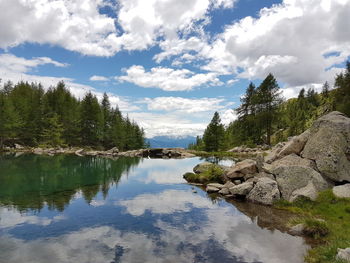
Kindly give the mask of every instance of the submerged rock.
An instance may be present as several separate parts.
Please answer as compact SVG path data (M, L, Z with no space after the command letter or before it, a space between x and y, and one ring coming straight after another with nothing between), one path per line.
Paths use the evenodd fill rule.
M214 187L220 189L224 188L224 185L223 184L215 183L210 183L206 186L209 186Z
M209 186L209 184L206 188L206 192L211 193L218 192L221 190L218 188L213 186Z

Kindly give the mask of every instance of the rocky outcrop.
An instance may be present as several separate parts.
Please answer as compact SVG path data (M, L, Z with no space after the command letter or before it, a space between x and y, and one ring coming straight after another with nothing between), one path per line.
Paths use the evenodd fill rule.
M277 183L282 195L282 198L289 201L293 201L292 198L293 192L305 187L310 183L318 191L326 190L330 186L324 178L317 172L311 168L303 166L280 166L275 169L273 174L276 176Z
M339 198L350 198L350 183L348 184L332 187L334 188L332 190L334 195Z
M317 168L322 175L335 182L350 181L350 119L341 113L339 112L332 112L322 117L316 121L310 129L310 133L312 134L306 144L302 153L302 157L316 161Z
M258 156L256 160L248 159L237 163L232 167L223 169L223 178L219 176L231 184L228 188L226 184L221 188L217 188L219 193L226 196L245 196L248 201L269 205L281 198L286 200L292 202L301 197L308 198L315 201L319 192L330 188L337 184L333 189L334 194L339 197L346 198L350 197L350 184L344 185L338 185L350 182L350 119L338 112L333 112L322 117L315 122L310 129L298 136L290 138L288 142L280 143L270 150L266 156ZM195 167L195 170L211 166L213 164L205 163Z
M258 203L266 205L271 205L276 201L280 199L280 193L278 187L277 182L269 178L265 177L261 178L260 178L248 195L246 200L256 203Z

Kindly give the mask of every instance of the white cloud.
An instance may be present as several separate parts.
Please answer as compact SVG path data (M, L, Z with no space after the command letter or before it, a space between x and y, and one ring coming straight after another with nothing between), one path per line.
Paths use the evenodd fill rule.
M157 97L155 98L146 98L143 100L147 105L148 110L155 111L178 111L187 113L191 113L204 112L216 110L226 107L222 104L225 100L221 98L208 98L192 99L180 97Z
M30 224L44 226L50 225L51 223L59 221L65 219L65 217L61 215L56 216L53 218L44 217L40 217L35 215L26 215L28 214L18 212L16 209L12 208L0 207L0 227L3 228L8 228L23 224Z
M109 78L102 76L94 75L90 77L89 80L92 81L108 81L109 79Z
M71 93L78 98L83 98L86 93L90 91L97 96L99 100L102 100L103 92L98 91L90 86L77 83L74 79L65 77L55 77L36 75L30 72L36 71L39 67L47 64L51 64L57 67L66 67L68 64L55 61L47 57L41 57L29 59L15 56L12 54L0 54L0 69L2 82L11 81L14 83L21 81L26 81L30 83L41 83L44 89L54 86L60 81L64 81ZM121 111L126 111L139 110L139 107L130 103L127 98L119 97L112 93L108 93L111 104L114 107L118 105Z
M206 20L209 11L216 8L231 8L235 0L195 0L191 1L183 0L150 0L146 1L138 0L120 0L116 3L100 0L78 0L74 1L58 0L54 1L46 0L35 1L3 0L0 3L0 10L6 10L0 18L0 24L3 25L0 30L0 48L12 47L27 42L58 45L72 51L76 51L86 55L111 56L123 49L128 50L138 50L145 49L155 44L160 36L169 39L176 37L179 32L187 33L195 30L195 22ZM116 18L101 14L98 10L104 6L110 6L116 13ZM115 25L118 24L118 30Z
M160 113L138 112L130 112L129 115L130 118L135 120L140 126L144 128L146 135L146 137L150 138L161 135L172 136L176 137L179 136L184 136L188 135L193 136L201 135L206 127L212 116L207 114L206 113L206 117L199 120L196 120L195 116L189 116L188 114L184 113L177 114L173 113L166 113L158 114Z
M216 206L208 199L200 196L188 191L172 190L167 190L158 194L145 194L139 195L132 199L119 201L115 204L125 207L126 211L132 215L137 216L144 214L147 210L153 213L162 214L171 214L177 212L189 212L192 208L194 206L198 208L213 208Z
M103 4L103 0L80 0L72 1L58 0L54 1L46 0L35 1L7 0L0 1L0 10L5 10L0 17L0 23L2 26L0 30L0 47L5 48L15 46L27 42L33 42L42 44L47 43L61 46L69 50L78 52L88 55L98 55L109 56L118 51L120 47L116 46L109 39L111 35L116 33L116 29L114 23L114 19L99 13L99 9Z
M115 78L120 81L125 81L133 83L136 85L147 88L158 88L167 91L182 91L191 90L197 87L204 85L222 85L222 84L217 77L217 74L213 73L200 73L196 74L190 70L184 69L175 70L170 68L158 67L152 68L148 73L143 66L135 65L125 70L126 75Z

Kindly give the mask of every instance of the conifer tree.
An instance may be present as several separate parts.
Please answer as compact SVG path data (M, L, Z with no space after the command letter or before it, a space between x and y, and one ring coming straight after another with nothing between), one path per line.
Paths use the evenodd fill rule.
M86 94L81 103L80 128L81 126L81 137L83 145L87 145L96 146L100 145L102 137L102 114L100 106L96 97L90 92Z
M215 112L213 117L206 129L203 136L203 141L205 146L205 150L210 152L217 151L221 150L223 148L225 131L224 128L225 127L221 124L221 120L218 112Z

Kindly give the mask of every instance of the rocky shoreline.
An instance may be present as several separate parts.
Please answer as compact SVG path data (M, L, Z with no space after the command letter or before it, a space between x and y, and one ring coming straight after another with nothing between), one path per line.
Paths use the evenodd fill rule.
M337 197L350 197L350 119L339 112L332 112L317 120L310 129L284 143L280 143L263 155L259 155L255 160L249 158L230 167L222 167L209 163L201 163L193 169L193 173L184 175L185 179L191 182L191 178L199 178L212 170L217 170L221 169L222 173L218 180L205 182L207 192L216 192L222 195L243 198L249 201L266 205L271 205L278 200L282 199L292 202L302 197L315 200L319 192L331 188Z
M129 151L121 152L115 147L111 149L106 151L102 151L80 148L72 147L74 148L60 148L62 147L54 148L43 148L37 147L35 148L25 147L15 143L15 147L11 148L5 148L5 152L27 153L31 153L39 155L47 155L52 156L58 154L74 154L78 156L92 156L111 157L109 158L118 157L133 157L156 158L161 158L165 159L174 158L190 158L195 156L195 155L182 148L153 148L133 150Z

